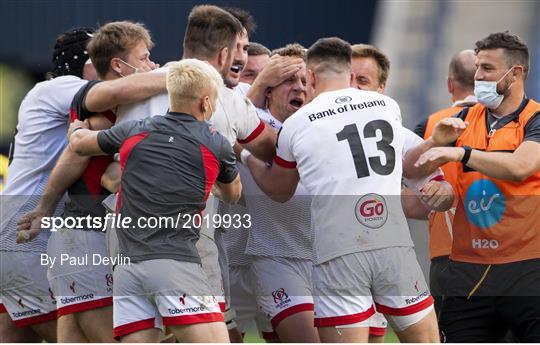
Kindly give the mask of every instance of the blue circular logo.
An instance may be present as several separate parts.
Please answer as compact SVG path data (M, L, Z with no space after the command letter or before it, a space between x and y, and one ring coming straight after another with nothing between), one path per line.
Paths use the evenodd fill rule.
M467 217L471 223L480 228L488 228L500 222L505 211L506 203L504 196L500 189L490 180L483 179L476 181L470 185L467 191L464 205Z

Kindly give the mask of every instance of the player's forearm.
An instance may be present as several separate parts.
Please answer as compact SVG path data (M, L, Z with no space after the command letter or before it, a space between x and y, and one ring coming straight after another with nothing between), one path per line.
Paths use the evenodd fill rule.
M403 210L406 217L408 218L420 220L428 220L429 209L412 190L408 188L404 188L401 195L402 205Z
M126 77L111 81L107 81L97 84L91 88L86 97L85 106L90 112L102 112L113 108L119 105L132 103L143 100L161 92L166 92L166 73L162 72L148 72L146 73L137 73Z
M514 153L496 152L485 152L477 150L472 150L467 166L479 172L492 178L519 182L524 180L530 176L527 166L529 162L525 162L516 157Z
M294 194L294 189L291 194L291 192L286 190L282 188L280 184L275 182L277 181L275 177L272 173L272 167L267 166L267 164L252 155L247 158L246 162L254 180L260 189L269 197L273 200L277 202L285 202L291 199Z
M242 186L239 174L232 183L226 184L220 183L218 182L216 183L220 190L220 198L225 202L231 204L236 204L240 198L242 191Z
M52 171L43 194L37 207L42 211L45 216L49 216L53 214L59 202L69 187L77 181L81 177L89 162L89 158L80 156L73 152L68 146L64 150Z
M254 82L248 91L246 96L248 97L255 107L260 108L266 108L266 98L265 94L268 87L264 82L263 78L256 78Z
M427 176L435 171L439 166L439 164L433 163L427 163L420 166L416 168L415 164L420 156L431 148L436 146L433 140L429 138L413 148L408 151L403 160L403 173L404 177L409 178L419 178Z
M82 128L76 131L71 134L69 138L69 147L72 151L78 155L85 156L102 155L106 154L101 150L97 140L97 135L100 131L94 131L87 129Z
M101 178L101 185L106 189L112 193L116 193L119 189L121 178L121 172L120 163L115 161L115 162L110 163L105 172Z
M246 149L250 151L255 157L263 161L272 161L275 156L276 152L276 145L277 135L275 131L265 124L265 128L259 136L249 143L243 145Z

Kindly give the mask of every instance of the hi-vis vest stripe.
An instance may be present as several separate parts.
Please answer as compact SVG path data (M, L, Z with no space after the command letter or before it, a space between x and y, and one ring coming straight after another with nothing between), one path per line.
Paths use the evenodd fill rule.
M522 182L513 182L491 178L471 169L463 170L463 165L459 163L457 187L460 198L453 224L454 233L451 260L484 264L501 264L531 259L540 258L540 170ZM469 109L466 119L469 123L468 127L457 141L456 146L468 145L475 150L513 152L522 143L527 122L540 110L540 104L530 99L517 119L500 128L489 139L486 124L486 108L478 104Z
M428 217L429 223L429 231L430 235L429 239L430 259L442 256L449 256L451 252L452 242L452 224L458 199L456 196L453 206L449 211L443 212L431 212ZM462 107L455 106L443 109L429 116L427 121L424 135L424 139L428 139L431 135L436 124L443 119L454 116L462 110ZM456 183L458 163L454 162L450 162L440 167L444 173L446 181L450 183L456 195Z

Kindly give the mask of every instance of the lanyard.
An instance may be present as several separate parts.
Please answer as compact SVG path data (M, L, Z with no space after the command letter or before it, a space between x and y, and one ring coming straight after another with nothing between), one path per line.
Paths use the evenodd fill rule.
M524 98L518 109L513 113L503 117L496 119L490 126L489 124L489 129L488 138L492 138L497 130L505 126L509 123L518 119L521 113L525 107L528 103L529 99L528 98ZM486 122L489 122L488 118L489 116L489 111L490 110L486 109Z

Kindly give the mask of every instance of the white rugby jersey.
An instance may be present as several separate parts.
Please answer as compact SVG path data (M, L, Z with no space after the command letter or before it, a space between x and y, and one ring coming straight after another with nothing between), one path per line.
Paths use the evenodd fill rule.
M87 81L74 76L61 76L35 85L24 98L19 109L17 131L14 142L13 155L13 160L8 168L7 181L2 192L1 203L2 214L0 226L0 250L34 252L45 252L48 238L50 234L50 230L43 230L39 236L31 242L23 244L16 244L15 239L16 224L19 218L36 207L43 192L50 174L57 160L63 151L67 143L66 135L69 123L70 106L74 96ZM56 211L55 216L61 215L64 203L60 202Z
M392 98L378 93L349 88L322 93L286 120L279 135L275 163L285 167L298 169L301 181L313 198L311 209L312 224L315 234L315 263L321 263L336 257L356 252L395 246L413 246L401 204L402 160L405 138L399 107Z

